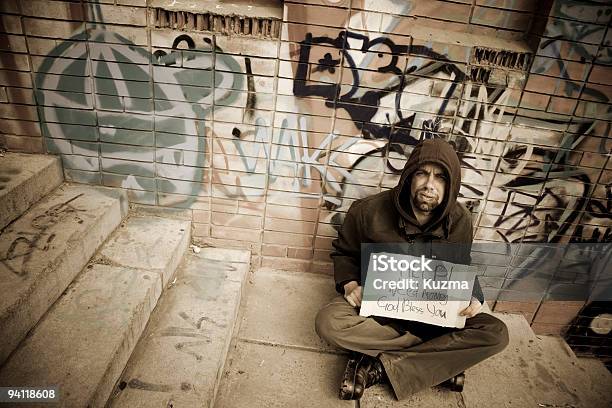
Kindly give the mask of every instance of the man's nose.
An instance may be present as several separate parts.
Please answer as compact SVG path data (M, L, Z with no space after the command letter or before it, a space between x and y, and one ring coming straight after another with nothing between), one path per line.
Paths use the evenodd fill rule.
M429 189L434 189L434 176L433 174L429 174L428 178L427 176L427 180L426 187Z

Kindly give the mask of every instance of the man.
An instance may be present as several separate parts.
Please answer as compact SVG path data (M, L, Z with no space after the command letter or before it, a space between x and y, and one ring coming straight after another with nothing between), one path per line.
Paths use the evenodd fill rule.
M335 250L332 254L337 292L343 294L321 309L316 318L316 330L319 336L331 344L353 352L348 361L340 391L340 399L359 399L367 387L387 379L399 400L425 388L449 381L458 385L464 370L503 350L508 342L507 328L500 320L488 314L479 313L484 300L477 279L470 305L460 313L467 317L464 329L447 328L409 321L377 317L361 317L358 311L361 302L363 281L360 272L361 243L408 243L413 255L423 255L455 263L469 264L472 239L472 224L470 212L457 201L461 180L460 162L453 147L443 139L429 139L417 145L408 159L397 186L393 189L356 201L350 208L337 238L333 243Z

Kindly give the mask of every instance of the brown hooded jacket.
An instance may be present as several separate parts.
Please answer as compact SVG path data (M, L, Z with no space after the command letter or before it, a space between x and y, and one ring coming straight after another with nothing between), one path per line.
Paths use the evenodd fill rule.
M354 202L347 213L337 239L333 241L334 250L331 255L334 263L334 272L337 292L342 293L344 284L350 281L365 282L360 273L362 243L410 243L408 254L418 256L423 255L454 263L467 264L471 262L470 251L473 234L471 214L457 199L461 183L461 172L459 159L453 147L447 142L441 139L428 139L416 146L409 157L401 175L398 185L394 188ZM422 226L417 222L410 205L410 186L412 174L424 163L434 163L439 165L445 170L447 177L446 189L443 202L434 210L434 215L430 222ZM477 279L473 293L482 303L484 298Z

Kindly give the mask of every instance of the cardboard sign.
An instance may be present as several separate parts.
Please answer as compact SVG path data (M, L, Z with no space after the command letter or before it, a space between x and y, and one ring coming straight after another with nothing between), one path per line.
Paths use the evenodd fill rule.
M360 316L380 316L421 322L440 326L461 328L465 326L465 317L458 314L470 304L474 281L477 269L474 267L414 256L388 253L371 254L368 267L360 311Z

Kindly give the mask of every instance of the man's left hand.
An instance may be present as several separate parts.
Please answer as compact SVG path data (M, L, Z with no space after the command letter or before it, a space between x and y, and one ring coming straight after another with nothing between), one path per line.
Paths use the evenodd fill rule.
M470 305L460 312L461 317L462 316L466 316L468 318L474 317L476 315L481 312L482 308L482 304L479 300L472 296L471 300Z

